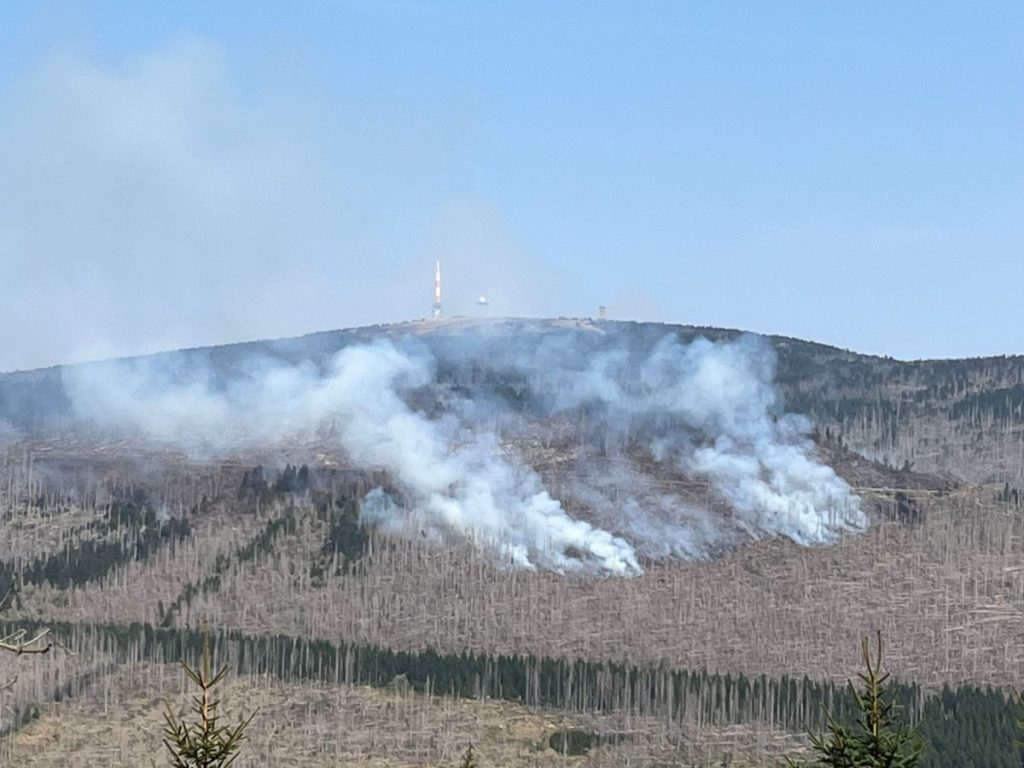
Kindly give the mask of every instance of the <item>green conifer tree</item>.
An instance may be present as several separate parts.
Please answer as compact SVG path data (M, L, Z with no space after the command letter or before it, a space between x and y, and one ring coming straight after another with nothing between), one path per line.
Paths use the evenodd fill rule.
M226 664L217 673L213 673L208 631L204 630L201 668L194 669L182 661L182 666L187 675L199 689L199 694L192 698L192 711L197 719L190 723L178 719L169 706L165 713L164 743L171 756L171 765L175 768L228 768L236 759L247 728L256 712L234 725L222 725L219 710L220 701L213 697L213 690L224 678L229 670Z
M862 657L866 672L857 674L862 684L859 689L850 681L849 686L857 716L852 726L839 721L828 712L828 732L823 735L811 735L812 748L817 755L816 761L799 763L787 760L789 766L827 766L833 768L913 768L922 760L923 744L917 730L909 728L898 719L898 707L887 684L890 676L882 670L882 641L880 631L877 636L877 649L873 658L868 638L862 639Z

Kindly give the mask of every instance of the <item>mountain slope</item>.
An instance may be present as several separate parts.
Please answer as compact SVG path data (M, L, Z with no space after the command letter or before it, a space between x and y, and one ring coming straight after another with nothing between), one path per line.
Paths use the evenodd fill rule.
M872 460L900 469L911 468L973 482L1024 484L1024 356L909 362L865 355L788 337L766 337L777 354L776 380L789 411L805 414L815 421L821 442L831 441ZM416 337L429 346L471 336L512 339L528 345L541 338L560 335L582 340L600 335L629 338L649 346L668 334L685 341L701 337L714 341L737 338L740 331L649 323L576 320L455 320L420 322L316 333L300 337L170 352L144 358L163 365L173 360L176 367L198 362L225 376L253 357L289 363L305 361L321 364L344 347L383 338ZM32 435L51 434L71 419L71 403L63 386L64 368L0 374L0 422Z

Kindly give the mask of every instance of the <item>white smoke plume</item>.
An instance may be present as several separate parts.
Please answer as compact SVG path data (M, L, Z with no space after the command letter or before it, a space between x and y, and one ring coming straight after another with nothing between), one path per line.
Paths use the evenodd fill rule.
M78 410L107 427L135 427L149 436L213 450L226 445L225 440L271 442L329 425L355 466L388 469L416 506L402 519L376 520L394 533L416 530L433 537L464 536L516 566L538 565L558 569L590 568L620 574L638 573L640 569L630 545L620 538L566 515L560 504L543 489L535 472L506 456L488 433L475 434L449 414L433 420L409 407L401 395L432 382L431 358L426 354L407 354L388 342L344 348L321 373L311 365L276 366L266 363L251 367L246 378L219 386L211 372L192 364L183 372L178 365L144 359L74 368L65 381Z
M375 492L364 502L363 519L390 533L439 539L464 538L512 566L638 574L641 557L705 558L730 540L730 529L751 537L782 534L801 544L830 543L844 531L863 530L867 521L848 485L815 456L807 419L780 412L771 348L754 336L716 344L701 339L685 345L673 337L649 345L575 334L514 340L481 333L465 338L385 341L347 346L322 364L261 359L233 365L229 373L196 352L66 368L65 387L78 415L108 429L129 429L211 454L243 445L271 445L285 437L332 437L356 467L385 469L402 493L401 503ZM613 474L584 468L572 484L572 497L591 508L590 522L573 518L545 488L540 475L501 440L554 419L590 413L590 430L603 433L608 444L638 447L651 460L706 482L735 511L730 528L699 507L657 489L651 478L621 463Z
M779 395L773 384L775 357L770 347L756 336L742 336L732 342L715 344L700 338L686 345L669 335L658 342L637 367L620 350L593 360L582 375L571 377L558 389L560 409L591 401L605 406L604 422L646 435L654 459L672 462L688 473L703 477L731 504L748 535L782 534L804 545L833 542L842 531L861 531L868 522L849 486L833 470L818 460L808 435L813 425L803 416L779 412ZM700 541L691 544L690 551L700 551ZM704 544L714 544L713 538L704 537Z

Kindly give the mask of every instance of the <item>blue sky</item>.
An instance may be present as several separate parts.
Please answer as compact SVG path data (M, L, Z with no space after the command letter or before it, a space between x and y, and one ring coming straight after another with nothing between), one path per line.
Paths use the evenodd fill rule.
M486 292L494 315L593 315L605 303L610 316L729 327L790 335L906 359L1024 352L1024 3L705 2L695 3L323 1L6 3L0 37L0 221L0 369L421 317L429 311L433 259L443 259L448 314L478 312L474 298Z

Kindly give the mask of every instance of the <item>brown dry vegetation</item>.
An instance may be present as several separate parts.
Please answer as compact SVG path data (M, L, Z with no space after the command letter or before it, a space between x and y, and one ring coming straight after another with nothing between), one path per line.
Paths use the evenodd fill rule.
M783 540L766 540L703 563L651 563L641 578L600 578L503 569L466 546L374 538L352 572L328 570L319 580L311 574L328 526L306 496L290 494L261 503L236 501L241 465L168 461L149 465L145 475L110 457L76 461L11 446L4 465L5 559L22 564L41 554L66 551L92 534L83 526L115 498L143 494L149 503L191 520L193 535L82 587L23 586L20 605L3 618L21 620L158 624L189 583L200 583L224 562L217 587L184 603L172 624L193 627L206 618L217 628L366 643L395 649L517 654L622 661L649 666L844 679L858 669L852 638L877 627L887 635L889 667L899 676L930 686L960 682L1020 685L1024 680L1024 519L1016 508L994 501L995 488L955 485L939 478L892 472L834 450L830 456L853 482L861 481L874 524L867 534L846 537L837 546L806 549ZM692 766L733 754L736 763L793 750L802 737L763 725L711 726L689 713L595 715L530 708L505 702L461 702L441 697L265 678L236 679L225 693L226 701L264 708L249 756L257 765L289 755L289 764L452 765L468 740L479 746L487 765L653 765L680 758ZM173 659L125 658L84 635L75 642L76 655L58 653L48 660L0 658L0 679L19 676L4 702L10 712L38 702L42 716L5 737L0 755L24 765L136 764L158 744L160 700L183 698ZM637 734L635 743L602 746L583 758L566 759L540 747L555 725ZM295 525L249 561L236 557L271 521L293 516ZM916 516L901 519L892 488L899 482ZM370 480L349 481L364 493Z
M1020 685L1024 671L1024 521L1016 511L991 501L991 489L970 490L922 501L928 520L919 526L880 520L867 534L847 537L835 547L803 548L784 540L763 541L714 562L653 564L642 577L598 579L550 573L506 571L467 547L375 539L355 575L328 575L323 586L315 584L308 569L325 531L310 511L299 512L297 529L266 555L226 570L217 592L197 597L180 618L194 627L203 616L219 627L365 642L405 650L473 651L661 663L687 668L846 679L858 662L847 640L870 628L881 628L889 639L891 667L896 674L935 687L946 681ZM188 581L211 570L217 554L234 550L280 509L270 509L248 520L221 515L201 522L196 536L152 562L130 564L102 582L68 592L47 586L24 589L27 618L158 623L157 603L170 604Z
M309 573L327 529L306 499L293 497L243 509L232 496L240 472L233 466L189 467L192 483L174 482L175 471L158 486L164 505L180 509L196 508L203 496L215 500L204 514L191 514L194 535L144 562L130 563L103 580L70 591L48 586L25 586L23 617L104 622L160 622L158 606L171 604L185 586L211 572L217 559L243 548L268 522L290 510L296 521L294 532L278 538L270 551L246 562L231 562L216 591L195 598L178 616L178 625L194 625L203 616L219 627L365 642L401 649L516 653L671 664L687 668L845 678L855 671L856 660L847 641L867 628L882 628L890 638L890 660L895 673L932 686L945 682L1018 683L1024 671L1024 616L1018 606L1024 604L1024 520L1014 507L994 501L994 488L968 486L953 490L935 477L878 471L865 477L862 464L839 465L855 481L908 486L903 493L922 517L916 524L888 518L894 491L862 485L866 507L876 510L871 530L832 547L804 548L782 539L762 541L710 562L650 564L643 576L628 580L506 570L466 546L374 539L354 574L328 573L322 584ZM56 552L70 544L73 523L95 513L74 504L11 508L5 548L23 559L46 549ZM120 475L113 471L95 483L117 488ZM77 495L102 499L106 494L94 489Z
M686 733L667 728L657 717L591 715L543 711L506 702L461 700L420 694L399 688L379 689L362 686L285 683L263 677L234 678L221 688L227 714L260 710L238 766L285 765L307 768L326 765L395 766L454 766L468 743L472 743L486 766L561 766L680 765L719 765L723 752L733 755L735 765L744 765L763 756L791 754L801 749L801 737L764 727L695 727ZM31 766L145 766L161 763L161 755L154 753L155 735L160 732L164 701L182 705L190 693L181 673L172 666L143 663L120 666L66 702L50 705L45 716L29 724L0 744L0 755L5 764ZM581 757L564 757L549 747L550 735L568 727L619 734L620 744L600 746Z
M94 580L65 589L45 582L24 584L0 616L3 621L70 622L75 629L68 648L40 658L0 655L0 683L15 681L0 697L0 765L158 765L162 700L186 701L177 659L134 643L117 650L94 623L196 627L204 619L219 630L369 644L386 649L507 654L623 662L644 667L653 680L672 668L844 680L859 669L854 639L877 628L886 635L888 667L899 677L933 688L957 682L1024 687L1024 518L1019 507L995 499L1005 481L1024 486L1024 361L1018 358L902 364L778 338L780 383L792 408L816 418L819 452L859 491L873 519L870 531L812 550L778 539L727 547L710 562L648 562L641 577L626 579L507 570L467 546L371 537L365 555L352 567L319 569L330 524L307 493L238 500L244 470L292 462L339 468L346 463L326 445L286 445L226 462L189 460L174 451L54 429L44 439L0 445L0 561L21 572L34 562L123 534L98 532L94 524L115 502L136 501L172 520L188 520L191 533ZM483 766L684 765L759 764L804 745L802 735L774 728L768 718L736 727L705 722L701 706L668 712L624 686L608 692L615 705L602 713L432 695L402 689L307 681L283 675L245 674L231 678L223 692L228 713L261 707L242 765L455 765L469 741L479 749ZM515 446L574 515L601 515L571 498L583 425L551 421L533 437L523 429ZM655 487L727 519L730 510L703 483L645 463L642 456L596 450L591 470L623 457L642 473L658 473ZM618 738L575 759L558 755L545 745L551 732L568 726ZM336 495L358 497L387 478L341 471L331 483Z

